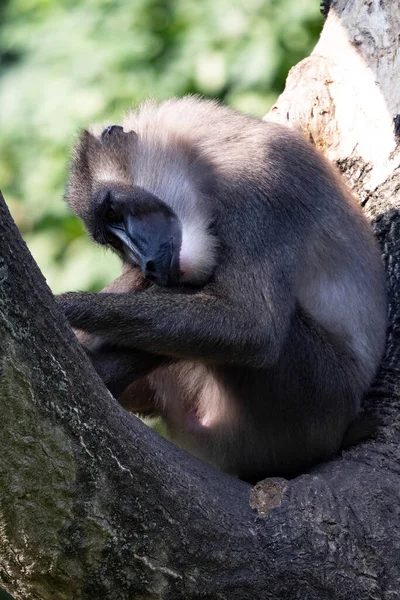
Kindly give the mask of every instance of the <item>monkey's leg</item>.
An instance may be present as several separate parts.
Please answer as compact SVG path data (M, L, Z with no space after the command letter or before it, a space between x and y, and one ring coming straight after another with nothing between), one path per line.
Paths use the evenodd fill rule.
M229 387L233 397L240 398L241 405L247 413L251 435L245 436L243 430L238 433L236 450L233 443L225 455L236 461L240 466L237 472L243 477L258 479L266 473L270 475L297 475L313 464L329 459L338 452L350 423L355 419L359 409L365 384L354 354L339 336L330 334L315 322L302 308L298 307L292 320L292 324L277 364L272 368L247 374L242 369L229 369ZM240 441L251 438L253 446L247 444ZM246 452L254 453L246 456Z
M203 427L185 427L182 434L184 447L210 463L218 465L224 470L249 481L257 481L266 476L294 476L306 471L311 465L329 459L338 452L350 422L356 417L364 386L353 353L339 337L328 333L313 320L301 307L297 308L279 359L273 367L265 369L251 369L236 366L214 365L210 371L211 382L204 377L203 386L193 404Z

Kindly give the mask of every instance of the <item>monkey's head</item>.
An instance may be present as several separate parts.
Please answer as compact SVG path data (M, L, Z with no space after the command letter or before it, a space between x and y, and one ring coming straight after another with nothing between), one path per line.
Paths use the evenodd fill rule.
M204 195L200 203L197 198L204 193L198 184L204 173L204 166L199 168L200 161L188 153L176 152L170 147L155 144L144 135L140 137L133 131L124 132L123 127L114 125L108 127L99 134L84 131L76 146L71 165L71 172L66 194L66 199L74 213L82 219L93 239L117 252L123 261L140 268L146 278L161 286L175 286L181 284L202 285L210 278L215 266L216 240L212 232L213 216L210 210L205 209Z

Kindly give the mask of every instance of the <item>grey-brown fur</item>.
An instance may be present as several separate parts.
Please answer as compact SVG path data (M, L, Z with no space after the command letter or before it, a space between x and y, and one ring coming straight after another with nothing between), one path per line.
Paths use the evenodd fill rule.
M168 205L191 232L188 240L198 244L192 258L192 288L182 281L180 286L163 288L148 284L138 291L66 294L59 300L72 324L101 338L101 343L93 352L93 360L109 386L118 395L127 380L140 377L151 406L166 418L173 438L194 453L224 469L247 478L295 473L337 453L347 428L359 411L360 403L375 374L383 352L387 317L385 284L379 249L363 214L333 168L305 140L283 126L246 116L212 102L191 97L159 104L149 103L125 119L124 128L101 140L97 133L84 134L76 149L67 194L68 203L94 234L99 193L122 194L125 202L135 202L136 190L145 190ZM134 266L124 274L124 283L138 276ZM105 244L108 239L97 232L97 239ZM195 270L196 264L201 272L197 280Z

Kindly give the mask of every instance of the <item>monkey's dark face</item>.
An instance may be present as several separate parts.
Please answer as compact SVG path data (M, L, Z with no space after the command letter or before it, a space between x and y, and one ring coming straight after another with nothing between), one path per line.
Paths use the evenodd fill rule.
M179 149L156 145L131 130L125 132L121 126L109 126L99 136L84 130L77 144L71 165L71 174L68 184L66 198L73 212L84 221L89 232L98 243L112 247L125 262L139 266L146 278L161 286L174 286L179 285L203 286L211 277L216 266L217 237L210 227L214 220L213 215L207 210L194 181L198 176L189 175L188 164Z
M182 242L182 228L178 218L171 208L155 196L139 187L133 187L126 189L110 185L104 187L97 193L93 204L94 208L93 223L93 237L98 243L107 244L114 248L125 262L139 266L146 278L162 286L174 286L180 283L180 263L179 259Z

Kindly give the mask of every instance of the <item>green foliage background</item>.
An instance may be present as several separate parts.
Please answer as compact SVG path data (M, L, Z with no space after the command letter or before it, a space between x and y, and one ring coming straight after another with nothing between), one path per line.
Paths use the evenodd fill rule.
M67 171L69 150L78 130L91 122L118 123L123 113L149 96L159 99L194 92L219 98L240 109L260 116L266 113L283 87L288 69L311 51L322 25L318 0L0 0L0 184L16 222L54 292L70 289L98 290L120 271L115 256L90 244L80 223L70 215L62 200Z

